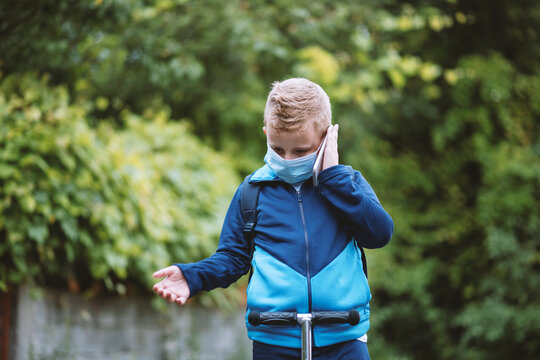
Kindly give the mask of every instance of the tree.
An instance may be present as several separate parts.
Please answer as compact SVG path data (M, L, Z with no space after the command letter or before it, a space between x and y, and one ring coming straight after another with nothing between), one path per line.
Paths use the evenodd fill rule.
M539 333L538 314L538 219L540 182L538 148L540 132L538 118L539 72L537 58L538 47L534 41L538 33L537 5L529 2L515 3L499 2L499 7L487 2L456 2L433 7L421 2L390 6L380 27L386 27L385 35L396 38L394 64L386 73L386 78L399 92L390 95L372 118L365 119L363 128L373 139L357 136L365 140L352 143L346 158L365 171L388 205L396 223L396 235L386 252L367 254L375 263L371 278L375 286L375 328L397 354L405 353L414 358L454 358L495 359L513 357L532 359L540 351L535 340ZM507 25L503 35L498 29L501 23ZM418 58L427 63L419 65Z
M124 112L125 129L117 130L105 124L94 130L87 125L88 103L72 103L64 86L51 87L45 78L36 81L35 73L5 77L0 86L0 196L1 202L0 235L3 240L0 249L0 286L4 291L10 285L26 281L63 286L69 285L72 290L81 291L106 285L109 290L125 293L128 285L135 289L149 289L154 271L175 261L186 262L206 257L214 251L225 210L238 179L226 159L203 145L191 135L186 125L170 122L167 112L148 114L149 120L128 112Z

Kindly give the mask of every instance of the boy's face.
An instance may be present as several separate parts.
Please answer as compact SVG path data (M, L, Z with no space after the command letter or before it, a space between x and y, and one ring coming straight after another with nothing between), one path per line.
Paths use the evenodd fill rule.
M271 126L263 127L263 131L265 132L269 146L279 155L286 160L294 159L305 156L317 151L324 135L312 128L308 128L303 130L294 130L292 131L280 130L279 133Z

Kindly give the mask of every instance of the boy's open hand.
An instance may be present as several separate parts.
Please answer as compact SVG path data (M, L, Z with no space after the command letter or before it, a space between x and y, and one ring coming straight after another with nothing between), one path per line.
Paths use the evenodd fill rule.
M173 265L160 270L153 274L153 278L165 278L153 286L153 291L168 301L172 303L174 302L179 305L184 305L189 297L190 295L190 290L181 270L177 266Z
M337 138L338 140L338 135L339 125L330 125L327 131L327 136L326 143L323 160L322 171L328 168L339 164L338 145Z

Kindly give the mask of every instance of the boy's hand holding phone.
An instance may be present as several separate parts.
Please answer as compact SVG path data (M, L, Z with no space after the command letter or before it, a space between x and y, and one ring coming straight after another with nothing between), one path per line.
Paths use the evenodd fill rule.
M322 141L318 155L313 168L313 182L314 186L318 186L318 179L319 173L325 169L335 165L338 165L339 161L337 147L337 135L339 127L338 125L330 125L327 130L325 137Z
M324 156L322 166L322 171L328 168L339 164L338 145L337 138L338 140L338 136L339 124L329 126L327 130L326 141L324 152Z

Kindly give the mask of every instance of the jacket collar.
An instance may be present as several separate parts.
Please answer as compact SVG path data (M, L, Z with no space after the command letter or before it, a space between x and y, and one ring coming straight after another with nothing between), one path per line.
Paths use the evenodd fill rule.
M254 172L250 178L249 182L252 183L256 182L269 181L282 181L266 163L265 165Z
M250 178L249 183L268 182L275 181L285 183L287 183L284 181L276 175L274 171L266 164L265 165L257 170L252 174ZM309 181L309 178L308 180L305 181Z

